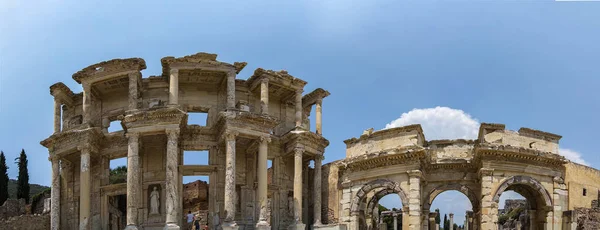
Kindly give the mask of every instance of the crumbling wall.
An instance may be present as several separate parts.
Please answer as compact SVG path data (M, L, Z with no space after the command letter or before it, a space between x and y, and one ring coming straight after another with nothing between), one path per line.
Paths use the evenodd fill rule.
M1 220L5 220L11 217L18 216L22 215L26 213L26 204L24 199L9 199L5 201L5 203L1 206L0 207L0 218Z
M577 230L584 229L600 229L600 209L581 208L577 208L573 210L573 211L575 215L577 224Z
M39 215L23 215L9 218L8 220L4 220L0 221L0 228L7 230L20 230L43 229L50 229L50 214Z

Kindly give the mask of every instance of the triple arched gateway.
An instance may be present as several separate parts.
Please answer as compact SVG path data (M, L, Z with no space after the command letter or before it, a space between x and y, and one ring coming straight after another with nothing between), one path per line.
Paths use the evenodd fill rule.
M562 218L566 211L573 208L569 198L589 199L581 196L579 189L570 189L567 185L578 183L567 174L578 174L577 167L582 167L567 161L564 157L558 155L558 142L561 137L557 135L522 127L518 132L505 130L504 124L482 124L477 140L438 140L426 141L420 125L414 125L377 131L367 130L360 137L346 140L346 158L324 166L324 179L329 183L323 187L328 196L324 206L324 213L328 214L323 220L333 229L381 229L383 225L380 221L382 213L378 209L378 202L384 196L390 194L399 194L403 208L392 213L401 215L402 229L421 230L435 229L435 214L430 210L433 200L441 193L447 191L457 191L465 195L471 204L472 212L465 213L465 229L475 229L488 230L498 228L498 210L501 195L507 191L513 191L528 199L526 226L520 226L525 229L571 229L570 218Z

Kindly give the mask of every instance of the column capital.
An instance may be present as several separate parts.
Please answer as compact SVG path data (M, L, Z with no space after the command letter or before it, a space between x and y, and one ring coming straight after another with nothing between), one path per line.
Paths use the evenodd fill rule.
M269 78L265 77L261 78L260 81L261 83L265 83L268 84L269 82Z
M238 131L228 130L226 132L225 130L224 137L229 140L230 139L235 139L239 134L239 132Z
M166 129L165 132L169 139L173 139L178 137L180 133L180 129L176 128L177 129Z
M323 98L321 97L320 97L315 100L316 104L321 105L322 103Z
M482 176L492 176L493 174L494 169L488 168L482 168L479 170L479 174L480 178Z
M452 218L453 218L454 214L453 213L449 213L449 217Z
M300 147L296 147L295 149L294 147L294 152L295 156L302 156L305 150L304 148Z
M169 73L172 74L178 74L179 73L179 69L175 68L173 68L169 70Z
M91 144L87 143L77 146L77 150L81 151L82 153L85 152L91 153L92 152L97 152L97 147Z
M91 83L86 81L85 81L81 83L83 90L83 91L87 91L90 90L91 86Z
M325 159L324 155L318 154L314 156L314 160L317 161L315 160L320 160L321 161Z
M271 140L270 136L261 136L260 135L259 140L262 144L263 142L270 143L271 141Z
M301 94L305 91L302 89L296 89L295 92L297 94Z
M408 173L410 177L415 177L422 178L423 176L422 172L420 171L422 170L411 170L406 172Z
M140 133L138 132L127 132L126 135L127 138L132 139L136 139L136 140L140 137Z

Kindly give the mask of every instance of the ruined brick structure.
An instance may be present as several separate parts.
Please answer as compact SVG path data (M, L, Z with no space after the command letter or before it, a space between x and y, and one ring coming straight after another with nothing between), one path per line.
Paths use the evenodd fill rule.
M246 80L237 79L237 75L247 64L240 61L232 64L217 61L215 54L199 53L179 58L167 57L161 59L162 75L143 78L140 71L146 68L146 62L141 58L116 59L92 65L74 74L73 79L82 85L83 93L75 93L62 83L53 84L49 90L54 99L54 134L41 142L48 150L52 166L51 229L180 229L183 225L183 176L193 175L208 176L208 224L213 229L377 229L378 217L375 213L379 199L388 194L399 194L403 205L401 212L403 229L420 230L432 229L430 207L433 200L441 191L454 190L464 193L471 202L473 210L467 214L467 229L497 229L499 196L505 191L512 190L528 198L532 229L576 229L578 215L568 211L581 207L590 208L593 202L597 203L600 174L597 170L569 162L558 154L560 136L523 127L518 132L506 130L503 124L481 124L478 138L474 140L426 140L420 124L377 131L367 130L359 137L346 140L346 158L322 166L324 151L330 142L321 135L322 101L330 92L319 88L304 95L305 81L292 76L287 72L258 69ZM127 156L127 183L109 184L109 160ZM208 165L183 165L184 150L208 150ZM207 113L206 125L187 124L189 113ZM113 121L118 121L123 130L114 132L107 131ZM316 127L310 127L309 117L314 106L316 110ZM312 160L314 168L308 167Z

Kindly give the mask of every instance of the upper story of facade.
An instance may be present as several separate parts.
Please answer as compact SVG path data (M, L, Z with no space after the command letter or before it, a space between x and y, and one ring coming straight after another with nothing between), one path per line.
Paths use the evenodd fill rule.
M484 159L506 160L521 163L526 163L546 165L554 167L561 167L566 161L564 157L558 154L560 136L555 134L527 128L521 128L517 131L506 130L503 124L484 123L480 125L478 138L474 140L427 140L420 125L412 125L375 131L371 129L367 130L359 137L346 140L346 163L354 162L360 165L371 166L375 165L367 159L387 158L391 157L403 161L411 159L420 159L425 162L428 167L464 167L481 167L479 160ZM386 164L392 162L385 159Z
M305 131L311 137L321 139L321 107L322 99L328 96L329 92L320 88L304 94L304 88L307 82L291 75L286 71L276 71L259 68L246 80L237 79L237 75L246 66L246 62L236 62L232 64L218 61L216 54L199 53L183 57L166 57L161 59L162 73L158 76L142 77L141 71L146 69L146 63L142 58L115 59L91 65L73 74L73 79L82 85L83 92L75 93L64 84L60 82L50 86L50 92L55 98L54 136L60 136L61 133L92 128L100 130L99 135L111 136L107 129L118 120L126 132L151 132L170 127L177 127L186 133L205 134L220 136L227 130L254 137L263 135L283 136L293 130ZM187 118L189 113L206 113L206 123L201 125L187 125ZM314 105L316 109L316 127L311 128L309 117ZM50 138L43 143L47 147L54 138Z

